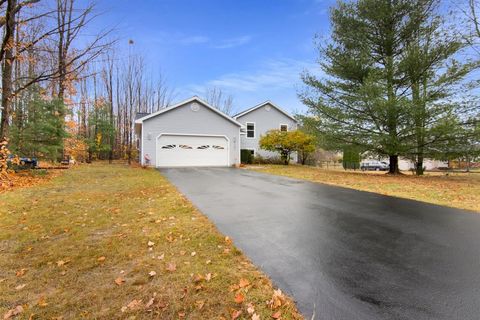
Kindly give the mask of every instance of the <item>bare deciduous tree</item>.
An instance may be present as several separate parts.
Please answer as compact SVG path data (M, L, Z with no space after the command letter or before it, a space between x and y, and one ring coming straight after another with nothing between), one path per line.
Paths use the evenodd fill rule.
M224 92L221 88L217 87L206 88L204 100L213 106L224 113L231 116L234 112L233 103L233 96Z

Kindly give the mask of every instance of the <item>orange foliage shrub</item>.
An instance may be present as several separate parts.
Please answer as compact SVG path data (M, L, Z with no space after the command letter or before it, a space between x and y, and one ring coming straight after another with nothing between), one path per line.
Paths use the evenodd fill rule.
M3 186L10 186L13 184L12 181L11 176L10 178L11 173L9 169L9 156L10 158L11 153L8 148L8 139L6 139L0 142L0 187ZM18 157L13 157L15 158L10 159L13 165L14 164L18 164L19 162Z

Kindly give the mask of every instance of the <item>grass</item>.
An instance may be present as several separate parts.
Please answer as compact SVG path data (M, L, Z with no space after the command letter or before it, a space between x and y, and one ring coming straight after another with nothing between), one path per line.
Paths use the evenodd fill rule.
M283 166L281 165L263 165L259 166L249 166L248 169L305 180L339 186L382 194L392 196L411 199L452 207L476 211L480 211L480 173L449 173L448 177L445 173L428 173L424 176L415 176L408 174L398 176L386 175L385 173L363 172L359 171L355 172L348 172L337 170L331 170L313 167L296 165Z
M240 319L252 319L254 312L262 319L268 319L278 311L282 319L301 319L294 304L288 297L275 295L270 280L262 273L189 202L164 178L155 170L128 167L124 165L92 164L69 170L48 182L33 187L18 189L0 194L0 317L17 306L20 319L232 319L232 314Z

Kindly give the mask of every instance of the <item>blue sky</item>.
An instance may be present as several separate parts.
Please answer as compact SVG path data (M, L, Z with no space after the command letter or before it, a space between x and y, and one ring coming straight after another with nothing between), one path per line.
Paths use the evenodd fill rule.
M305 69L313 70L318 68L316 62L317 54L313 44L314 34L328 34L329 23L328 18L329 7L334 4L334 0L164 0L113 1L97 0L97 8L102 14L95 23L94 28L115 27L115 33L120 39L120 46L125 52L129 38L135 41L132 50L145 56L145 63L153 74L160 70L177 93L176 101L196 94L201 96L207 87L216 86L233 95L235 108L241 110L269 99L291 112L300 112L306 110L299 101L296 94L301 82L298 75Z

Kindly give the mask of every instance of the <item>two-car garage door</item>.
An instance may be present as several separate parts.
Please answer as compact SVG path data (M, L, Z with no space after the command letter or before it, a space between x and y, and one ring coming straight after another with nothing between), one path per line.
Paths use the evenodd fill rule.
M229 161L228 140L222 136L186 135L179 135L170 134L166 135L162 135L157 139L156 156L156 167L173 167L196 166L229 166Z

